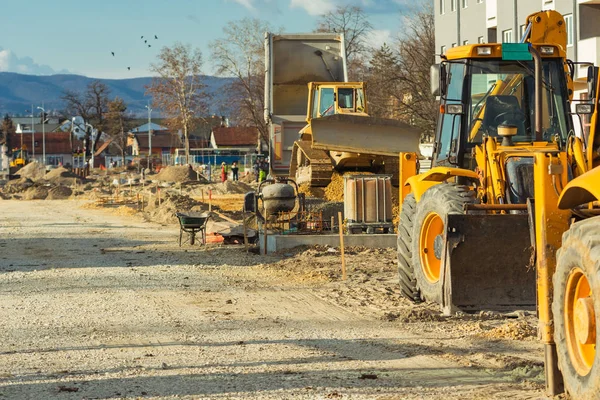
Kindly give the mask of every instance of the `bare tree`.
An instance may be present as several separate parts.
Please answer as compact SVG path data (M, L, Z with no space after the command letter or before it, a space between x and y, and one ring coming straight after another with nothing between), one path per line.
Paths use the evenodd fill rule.
M367 34L372 30L372 26L362 8L357 6L346 5L337 7L333 10L328 12L320 17L316 30L318 32L333 32L344 34L345 52L349 68L349 75L353 77L359 74L364 58L365 52L369 49L365 42Z
M208 97L204 90L205 86L202 82L202 52L198 49L193 49L188 45L177 43L172 47L163 47L158 56L158 62L151 65L150 70L158 75L147 89L147 93L153 97L153 106L161 111L167 118L166 124L173 130L182 130L184 137L186 161L189 162L190 156L189 134L197 124L199 116L206 112L207 108L206 101Z
M127 138L128 132L132 127L132 119L126 114L127 106L121 98L115 97L116 98L108 103L108 111L106 115L105 126L106 127L105 131L111 139L111 143L117 147L121 153L122 165L126 165L125 157L125 153L127 146Z
M420 5L406 16L405 26L405 35L398 40L398 63L397 76L398 84L401 90L396 92L395 96L400 105L400 112L407 118L409 123L421 128L426 136L432 135L435 131L437 104L430 91L430 67L435 61L435 45L434 14L433 5L429 2L421 1Z
M81 116L85 122L91 124L97 129L95 137L93 141L94 145L93 149L86 145L86 159L88 159L92 152L97 148L101 134L105 128L104 123L104 116L108 109L108 97L110 93L109 89L105 84L98 80L94 80L88 84L85 92L65 91L61 97L66 105L65 115ZM90 143L90 133L86 128L86 143Z
M370 111L373 115L403 120L422 129L424 139L429 139L435 131L437 104L430 92L430 67L435 61L435 47L433 7L429 3L422 0L414 8L403 15L403 25L405 32L389 46L385 45L374 53L370 63L370 69L367 79L369 91L369 101Z
M272 30L268 23L257 19L246 18L240 21L232 21L223 28L224 37L211 43L212 50L212 58L216 66L219 75L232 76L236 79L226 90L228 95L227 99L235 111L235 122L240 125L255 126L264 140L268 140L268 134L263 115L264 105L264 33Z

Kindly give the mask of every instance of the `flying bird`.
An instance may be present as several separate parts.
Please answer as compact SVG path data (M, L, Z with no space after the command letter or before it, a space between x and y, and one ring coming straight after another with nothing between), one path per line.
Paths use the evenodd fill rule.
M153 36L156 38L154 39L158 39L157 35Z
M131 68L131 67L127 67L127 68L130 72Z
M111 53L114 58L115 54L114 51L113 53L112 51Z
M145 43L147 43L147 40L144 40Z
M152 45L148 45L149 49L151 46Z
M143 37L145 36L141 36L141 39L145 38Z

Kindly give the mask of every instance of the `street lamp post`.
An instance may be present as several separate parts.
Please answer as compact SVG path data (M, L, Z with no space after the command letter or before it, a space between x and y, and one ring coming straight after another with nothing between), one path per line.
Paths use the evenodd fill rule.
M151 171L152 169L150 163L151 163L152 155L152 135L151 122L151 118L152 108L148 105L145 106L148 111L148 134L149 138L148 139L149 143L148 162L148 169L149 167Z
M41 110L42 110L42 132L43 146L42 151L43 149L43 155L42 157L44 167L46 164L46 157L45 138L45 111L44 107L36 107Z
M31 158L33 160L35 160L35 141L34 116L34 105L32 104L31 110L24 110L27 112L31 111L31 141L32 139L31 146L32 155Z

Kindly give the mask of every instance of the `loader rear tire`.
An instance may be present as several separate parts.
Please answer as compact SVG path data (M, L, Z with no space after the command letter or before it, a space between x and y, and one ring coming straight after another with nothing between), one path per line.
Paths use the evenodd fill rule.
M554 291L552 308L554 321L554 331L559 370L561 370L566 390L573 399L597 399L600 392L600 352L596 348L600 338L600 217L594 217L573 224L570 229L563 234L562 246L557 253L557 265L553 280Z
M417 204L413 193L407 195L402 203L402 208L398 227L397 244L398 270L400 287L402 295L415 302L421 302L420 294L414 274L414 270L412 258L412 243L411 245L415 213Z
M446 216L450 214L463 214L465 203L475 203L477 194L467 186L450 183L441 183L428 189L422 196L416 208L413 231L412 254L415 279L423 300L441 304L443 299L441 272L442 259Z

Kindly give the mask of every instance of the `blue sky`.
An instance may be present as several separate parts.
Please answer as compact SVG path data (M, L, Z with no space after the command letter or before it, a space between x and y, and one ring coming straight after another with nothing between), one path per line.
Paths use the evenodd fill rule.
M347 4L360 5L366 10L375 29L371 38L372 43L379 44L397 34L401 19L400 12L406 4L411 4L414 0L144 0L27 0L4 0L2 9L3 19L0 41L0 71L18 72L32 74L49 74L66 72L101 78L129 78L149 75L148 66L154 61L160 48L178 41L202 49L206 61L204 72L212 75L214 71L210 63L210 42L222 36L222 27L230 21L248 17L266 20L276 27L283 27L286 32L304 32L313 30L319 15L339 5ZM148 48L144 42L145 38L152 47Z

